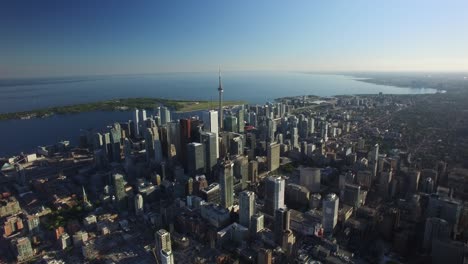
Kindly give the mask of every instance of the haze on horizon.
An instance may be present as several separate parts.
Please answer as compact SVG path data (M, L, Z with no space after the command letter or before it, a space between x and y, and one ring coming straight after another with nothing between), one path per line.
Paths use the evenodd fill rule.
M281 70L300 71L468 71L468 33L466 35L468 0L413 0L379 1L367 0L345 1L275 1L217 1L213 0L199 1L113 1L109 0L97 1L7 0L0 3L0 78L114 74L135 74L142 73L215 71L220 63L225 71Z

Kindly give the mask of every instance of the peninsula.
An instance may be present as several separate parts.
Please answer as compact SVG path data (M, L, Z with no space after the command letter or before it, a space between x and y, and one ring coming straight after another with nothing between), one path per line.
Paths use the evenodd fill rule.
M468 87L468 78L465 73L407 73L403 74L399 73L353 73L351 76L355 77L355 80L358 81L380 85L420 89L425 88L435 89L440 93L447 92L456 93L465 92Z
M53 107L27 111L6 113L0 113L0 120L21 119L42 118L58 114L69 114L96 111L126 111L134 108L145 109L152 109L158 105L163 105L168 107L177 112L186 112L208 109L216 105L209 101L181 100L174 100L158 98L126 98L124 99L117 99L88 103L64 106ZM245 101L225 101L223 106L231 106L245 104Z

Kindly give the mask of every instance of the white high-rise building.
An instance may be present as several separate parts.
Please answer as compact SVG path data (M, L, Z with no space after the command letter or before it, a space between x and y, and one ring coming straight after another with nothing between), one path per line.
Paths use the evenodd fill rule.
M140 136L144 136L146 126L146 122L147 116L146 111L147 110L144 109L140 110L139 129L140 135Z
M321 136L325 143L326 142L328 141L328 126L329 126L328 122L322 122L321 131Z
M135 109L134 114L134 120L133 118L134 125L134 129L135 135L133 136L138 136L139 134L139 110L137 109Z
M144 122L147 118L146 110L142 109L141 112L142 117L141 121Z
M171 122L171 112L167 107L163 106L159 108L159 111L161 119L161 124L163 125L167 123Z
M378 162L379 154L379 144L375 144L373 148L371 150L368 155L368 159L370 163L375 164Z
M218 111L212 110L208 111L204 111L202 114L202 120L204 124L204 129L205 131L214 133L216 136L216 158L219 158L219 139L218 141L219 134L219 130L218 121L219 123L218 116Z
M255 193L250 191L244 191L239 194L239 223L245 227L249 228L250 226L251 217L252 217L255 211Z
M202 114L202 118L204 125L204 130L208 132L210 132L218 134L219 130L218 123L218 111L212 110L208 111L204 111Z
M161 263L174 263L172 252L171 240L170 233L163 229L161 229L156 232L155 236L156 252L159 252L159 258L161 261ZM172 262L163 262L165 261L169 261L172 260Z
M285 196L285 179L279 176L277 177L270 177L267 179L266 186L265 210L266 213L273 216L276 210L280 208L285 208L284 198Z
M309 121L309 132L310 134L314 134L315 132L315 120L314 118L310 118Z

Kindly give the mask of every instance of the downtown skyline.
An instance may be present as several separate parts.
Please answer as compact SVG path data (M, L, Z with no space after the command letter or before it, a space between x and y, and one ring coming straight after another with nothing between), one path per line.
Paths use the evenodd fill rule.
M259 1L167 0L5 0L0 2L0 239L0 263L148 263L291 264L330 263L336 264L399 263L468 264L468 69L467 0L331 0Z

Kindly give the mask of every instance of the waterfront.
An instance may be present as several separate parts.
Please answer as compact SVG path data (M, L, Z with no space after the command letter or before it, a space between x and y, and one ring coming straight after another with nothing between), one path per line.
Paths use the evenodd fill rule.
M0 112L24 111L38 108L89 102L115 98L152 96L163 98L174 99L217 100L216 90L217 84L216 74L200 73L189 74L170 74L110 77L68 82L41 83L34 85L24 85L4 86L0 87ZM311 94L321 96L329 96L341 94L375 94L381 92L388 94L402 94L435 93L434 89L421 89L403 88L366 83L355 80L350 76L305 74L299 73L280 73L276 74L264 72L256 73L241 73L235 72L223 74L224 95L226 100L243 100L256 104L260 104L278 97ZM107 123L128 121L131 117L130 112L92 112L86 113L54 116L40 119L0 121L0 130L2 134L0 138L0 157L19 153L32 151L39 145L53 144L61 140L70 140L72 144L76 144L81 129L104 129Z
M180 100L217 100L216 89L218 85L217 73L175 73L171 74L138 75L134 76L108 76L97 78L90 77L70 80L66 79L57 80L53 79L49 80L45 79L25 81L20 85L11 85L12 81L6 80L0 80L0 113L24 111L50 107L93 102L111 99L121 98L153 97ZM224 100L244 100L250 103L262 103L280 97L306 95L328 96L346 94L375 94L381 92L389 94L435 93L434 89L422 89L404 88L382 85L377 85L354 80L354 78L349 76L322 74L309 74L289 72L223 72Z
M107 125L117 122L124 122L131 119L132 113L127 111L116 111L112 112L96 111L77 114L56 115L46 118L42 118L23 120L20 119L0 121L0 129L2 136L0 139L0 157L27 152L34 151L37 146L43 146L57 143L62 140L69 140L73 146L78 143L79 136L82 130L104 131ZM178 118L189 117L192 115L197 115L199 111L178 114L173 112L173 118Z

